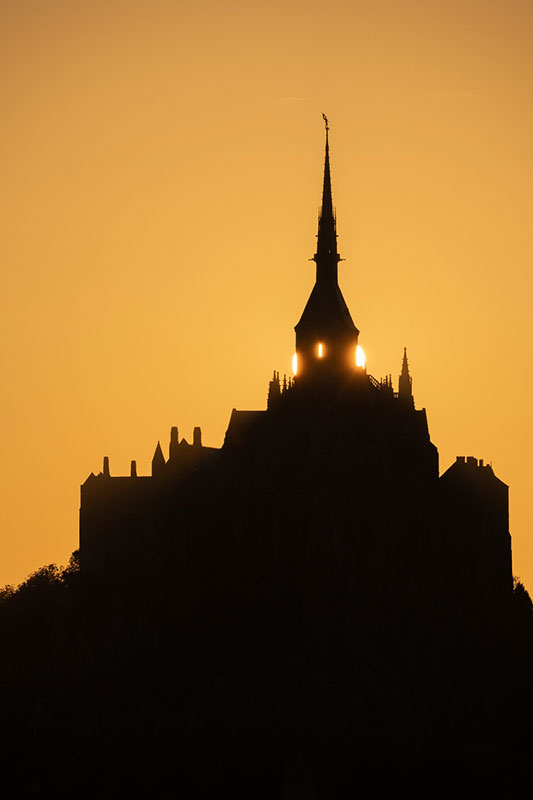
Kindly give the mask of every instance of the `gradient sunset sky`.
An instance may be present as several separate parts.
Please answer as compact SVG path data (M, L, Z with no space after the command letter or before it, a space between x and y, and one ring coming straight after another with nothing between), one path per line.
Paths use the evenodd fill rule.
M533 230L533 4L528 0L425 0L218 2L163 0L5 0L0 4L1 146L1 337L0 584L17 582L46 562L65 563L77 545L79 486L109 455L112 474L127 474L132 457L146 475L158 439L166 450L171 424L190 441L194 425L202 426L204 444L221 445L232 408L264 408L272 369L290 374L295 326L313 283L315 239L323 162L323 110L330 118L332 175L341 255L340 280L373 376L399 375L403 346L407 346L417 407L427 407L431 438L439 449L441 472L459 455L473 455L492 463L497 476L509 484L514 572L533 590L533 506L530 463L533 451Z

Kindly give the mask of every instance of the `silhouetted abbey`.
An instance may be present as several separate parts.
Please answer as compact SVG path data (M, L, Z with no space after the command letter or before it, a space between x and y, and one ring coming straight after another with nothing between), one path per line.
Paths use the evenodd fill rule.
M512 581L507 488L481 460L461 457L439 478L437 449L430 440L425 410L416 410L405 349L397 393L389 376L379 381L367 374L356 328L339 287L336 219L332 201L327 125L322 203L315 256L317 279L296 329L295 378L281 381L276 371L269 385L266 411L233 411L222 449L203 447L200 429L195 427L192 445L179 438L177 427L171 430L168 460L157 443L150 477L138 476L133 461L130 477L111 477L107 458L102 473L90 476L82 487L80 550L82 574L102 582L159 573L171 561L180 573L192 572L206 581L205 592L228 589L231 595L268 597L267 606L275 595L281 604L308 619L329 618L338 603L348 606L360 621L394 596L394 605L411 608L428 599L466 611L502 604L512 593Z
M296 378L288 381L273 373L265 411L233 411L222 449L204 447L197 427L190 445L172 427L168 459L158 443L149 476L112 477L107 458L101 475L91 475L81 488L80 571L76 552L65 571L48 564L17 588L0 589L0 696L6 741L0 751L3 794L84 800L128 797L253 800L347 800L401 797L529 797L533 783L533 688L533 603L519 580L512 587L507 488L482 461L460 457L439 479L437 450L430 440L425 411L415 409L406 351L396 393L390 376L379 382L366 373L355 326L337 283L338 254L327 136L324 187L316 255L316 283L296 329Z
M112 477L106 458L102 474L90 476L82 487L79 571L75 555L66 571L45 566L15 591L0 592L0 695L8 739L1 777L17 796L87 799L130 797L253 800L353 800L363 798L529 796L533 783L531 718L533 714L533 605L523 585L512 580L507 488L487 466L473 458L460 458L439 478L437 448L430 442L425 410L416 410L405 350L396 393L390 376L380 381L367 374L356 328L337 282L338 256L326 129L324 184L316 253L316 282L296 329L295 378L288 381L275 372L269 384L266 411L233 410L222 448L203 447L198 427L190 445L172 427L168 459L158 443L148 476Z

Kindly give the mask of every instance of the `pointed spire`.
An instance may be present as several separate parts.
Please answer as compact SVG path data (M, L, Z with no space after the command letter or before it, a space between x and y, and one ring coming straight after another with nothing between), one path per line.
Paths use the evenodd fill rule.
M406 347L404 347L403 359L402 364L402 376L409 375L408 363L407 352Z
M329 123L327 117L323 114L326 135L325 144L325 157L322 198L322 203L318 226L317 249L314 259L317 264L317 279L328 278L337 280L337 264L340 259L337 250L336 220L333 208L329 148Z
M160 443L158 440L152 461L152 476L160 474L163 470L165 466L165 460Z
M414 405L414 401L412 391L412 380L409 371L406 347L404 350L401 373L399 379L399 398L408 402L412 405Z

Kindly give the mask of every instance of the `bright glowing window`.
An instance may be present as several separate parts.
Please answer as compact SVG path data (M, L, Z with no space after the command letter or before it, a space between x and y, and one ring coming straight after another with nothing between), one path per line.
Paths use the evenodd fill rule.
M295 352L292 358L292 370L294 375L296 375L298 370L298 356Z
M319 358L321 358L324 356L325 352L325 348L323 343L318 343L317 348L317 353Z
M364 369L365 367L366 359L364 351L358 344L356 350L355 359L357 367Z

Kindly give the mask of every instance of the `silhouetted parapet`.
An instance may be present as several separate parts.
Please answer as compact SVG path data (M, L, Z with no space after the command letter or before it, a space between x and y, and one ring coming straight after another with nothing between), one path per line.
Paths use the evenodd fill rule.
M179 443L178 430L177 426L173 426L170 433L169 456L169 461L172 462L178 457Z
M482 600L512 595L512 559L508 509L508 486L494 475L493 468L474 457L458 456L454 464L441 476L439 482L443 504L443 522L446 529L444 540L449 546L457 548L456 563L448 565L451 579L463 584L463 589Z
M164 470L165 466L165 459L161 447L159 440L154 453L152 461L152 476L156 476L161 474Z
M142 579L149 570L156 571L167 556L169 548L173 553L175 533L179 528L179 520L191 514L191 487L202 481L201 467L221 453L219 449L202 446L200 428L195 429L193 444L177 440L177 428L173 428L171 435L173 459L166 462L159 441L152 460L152 475L138 477L136 461L132 460L129 475L114 477L109 476L109 463L106 457L103 472L96 476L91 474L81 488L80 527L80 561L83 574L95 582L112 585L131 584Z
M126 575L133 576L143 571L153 554L146 545L148 532L153 529L154 485L161 485L148 476L137 477L134 481L131 476L117 477L91 474L81 487L80 524L80 568L85 577L115 585L124 580Z
M266 432L266 426L265 426L267 411L241 411L233 408L224 442L224 447L239 447L252 445L256 440L256 436Z
M169 458L164 468L167 475L172 476L177 479L195 469L207 460L212 457L214 453L220 450L217 448L203 447L201 428L197 425L193 430L193 440L191 445L185 438L178 440L178 427L172 426L170 435Z

